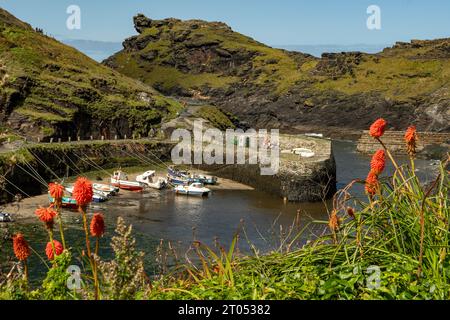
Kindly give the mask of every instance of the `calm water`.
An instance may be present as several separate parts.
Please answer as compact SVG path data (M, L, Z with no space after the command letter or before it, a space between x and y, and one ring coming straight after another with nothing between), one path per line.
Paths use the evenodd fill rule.
M102 240L101 256L111 256L111 250L107 245L114 230L114 226L118 216L122 216L126 222L133 225L139 248L146 252L146 259L150 270L154 264L156 249L161 239L172 242L180 252L185 252L194 239L212 246L216 240L227 248L236 232L240 232L239 251L248 252L250 242L262 253L279 248L281 237L292 228L296 231L307 225L309 226L297 244L301 244L323 231L326 225L322 224L308 224L314 220L327 220L326 203L285 203L279 197L256 191L234 191L220 190L214 191L211 197L205 199L176 195L171 190L160 191L152 191L144 193L123 193L104 204L92 206L90 212L104 212L108 226L106 238ZM337 168L338 188L343 187L355 178L365 178L369 169L370 157L357 153L353 142L335 141L334 146ZM10 232L24 231L37 252L43 252L46 241L46 234L38 224L34 225L9 225ZM64 215L68 226L68 242L75 248L83 248L83 241L80 217L77 213L68 213ZM424 180L432 178L435 168L430 161L418 160L417 165L418 173ZM30 262L34 269L42 269L46 266L36 256ZM355 185L353 193L358 196L364 197L363 185ZM10 250L10 244L4 244L0 257L6 260L6 252ZM388 166L387 171L392 173L392 168ZM405 157L398 162L408 161ZM79 257L79 252L75 250L75 255Z

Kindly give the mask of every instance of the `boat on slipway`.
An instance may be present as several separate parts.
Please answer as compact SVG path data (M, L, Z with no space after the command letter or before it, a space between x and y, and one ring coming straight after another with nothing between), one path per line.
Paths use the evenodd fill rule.
M199 174L191 174L187 171L181 170L176 169L176 168L172 166L168 168L168 173L167 177L170 184L177 186L178 185L185 185L193 183L200 183L208 185L213 185L217 184L217 178L212 176L208 176Z
M106 193L93 190L93 197L92 202L96 203L100 203L105 202L108 200L108 197ZM73 186L69 186L65 188L66 192L71 195L73 194L74 187Z
M156 172L154 171L148 171L144 173L143 174L136 177L136 181L148 187L155 189L160 190L166 187L168 183L167 179L162 178L158 178L155 176Z
M189 185L180 185L175 188L175 194L198 196L204 196L204 197L208 196L211 192L211 190L207 188L201 183L196 182L198 183L193 183Z
M110 185L97 183L93 183L93 188L95 191L102 192L108 195L113 196L117 195L119 193L120 189L116 187L114 187Z
M112 186L125 190L132 191L142 191L144 187L143 183L137 182L129 181L127 174L120 170L116 171L115 171L111 177L111 181L110 181Z
M77 209L78 207L76 200L71 197L67 196L64 196L62 199L62 208L71 209ZM48 195L49 200L50 204L55 204L55 199Z

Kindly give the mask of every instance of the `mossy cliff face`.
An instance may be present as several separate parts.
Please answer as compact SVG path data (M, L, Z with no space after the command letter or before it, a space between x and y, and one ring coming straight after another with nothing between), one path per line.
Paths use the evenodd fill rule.
M161 95L151 88L133 79L127 77L96 62L74 49L36 31L27 24L19 20L0 8L0 119L2 128L7 128L20 134L31 137L45 137L54 136L58 137L76 136L87 137L91 135L120 136L135 134L147 134L152 127L156 127L166 120L171 119L181 107L179 103Z
M407 124L414 123L421 130L450 131L450 113L450 39L401 43L378 54L372 55L355 52L336 54L325 54L320 59L305 54L274 49L236 32L223 23L195 20L183 21L175 19L152 20L142 15L136 15L134 22L138 35L125 40L123 50L106 60L105 64L171 95L187 96L214 104L256 127L275 127L298 131L323 130L344 134L365 129L376 117L385 117L395 129L403 129Z

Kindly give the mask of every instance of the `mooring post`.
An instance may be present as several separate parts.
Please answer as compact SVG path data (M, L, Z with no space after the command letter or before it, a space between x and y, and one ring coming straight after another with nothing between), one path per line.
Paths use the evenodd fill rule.
M11 138L9 137L8 136L7 142L10 143L11 142Z
M41 141L40 137L37 138L37 143L40 143Z
M53 143L53 138L50 138L50 144Z
M93 136L91 134L90 139L92 142L93 140Z
M118 140L118 136L116 134L114 138L116 140Z
M125 133L124 137L125 141L127 139L127 135Z
M101 139L103 142L105 137L103 135L102 134Z
M79 135L77 138L78 143L81 139L81 137Z
M62 138L58 138L58 143L61 143L62 140L60 139Z
M68 138L68 142L71 142L71 137L69 136Z

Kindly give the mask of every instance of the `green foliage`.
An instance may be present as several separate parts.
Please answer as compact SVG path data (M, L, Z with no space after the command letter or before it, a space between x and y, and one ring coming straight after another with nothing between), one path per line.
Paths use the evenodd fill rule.
M236 128L235 127L234 125L227 116L216 107L212 106L203 106L196 112L195 116L201 118L208 120L212 125L213 126L217 128L223 130Z
M73 293L69 290L67 285L67 281L70 275L67 271L68 268L71 264L72 256L69 250L65 250L62 254L56 257L52 268L50 268L45 279L44 280L41 288L33 293L34 299L55 300L65 300L73 298Z
M144 254L137 251L135 246L136 242L132 235L132 226L127 227L120 216L117 221L116 236L112 237L111 246L114 252L114 259L108 262L98 261L100 272L103 278L103 284L102 295L103 299L120 300L138 299L148 289L143 260Z

